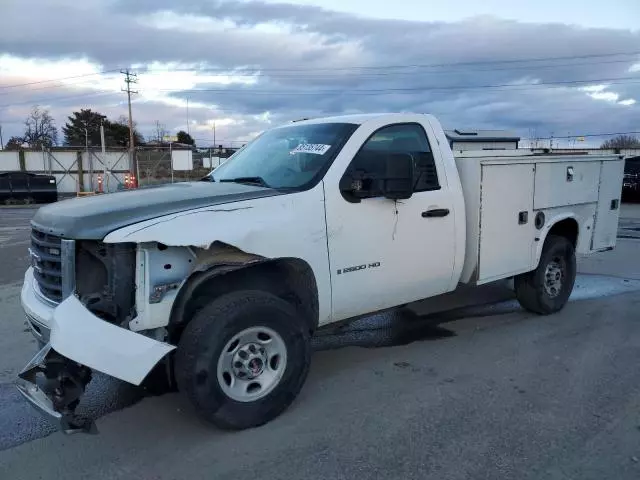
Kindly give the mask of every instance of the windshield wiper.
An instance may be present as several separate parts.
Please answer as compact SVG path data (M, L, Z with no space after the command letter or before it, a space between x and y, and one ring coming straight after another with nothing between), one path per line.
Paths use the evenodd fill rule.
M228 179L220 179L219 182L228 182L237 183L252 184L261 186L266 188L270 188L268 184L264 180L262 177L256 176L248 176L246 177L240 177Z

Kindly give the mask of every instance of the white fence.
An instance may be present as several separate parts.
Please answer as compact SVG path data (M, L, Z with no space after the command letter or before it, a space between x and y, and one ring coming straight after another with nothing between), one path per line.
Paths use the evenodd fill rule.
M208 157L204 156L206 157L203 157L203 166L206 168L212 169L217 167L223 163L227 160L227 158L216 156Z
M97 191L101 188L105 192L113 192L124 187L125 177L129 172L130 159L128 151L108 151L64 150L42 151L0 151L0 171L24 171L54 175L59 193L74 193L80 191ZM177 171L190 171L195 169L191 150L170 150L160 153L161 158L166 157L168 168ZM138 158L148 153L137 152Z
M19 157L19 153L11 151L0 151L0 171L15 171L20 170Z
M18 171L23 170L34 173L50 174L55 177L59 193L74 193L80 191L97 191L100 177L103 183L103 191L115 191L124 183L124 176L128 170L129 162L128 152L91 152L74 150L70 151L44 151L23 151L23 168L21 168L20 151L0 151L0 171Z

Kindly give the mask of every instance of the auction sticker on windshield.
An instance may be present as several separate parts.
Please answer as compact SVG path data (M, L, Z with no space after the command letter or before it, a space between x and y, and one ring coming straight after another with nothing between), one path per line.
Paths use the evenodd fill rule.
M301 153L309 153L321 155L325 154L331 147L331 145L321 144L299 144L296 148L291 151L290 154Z

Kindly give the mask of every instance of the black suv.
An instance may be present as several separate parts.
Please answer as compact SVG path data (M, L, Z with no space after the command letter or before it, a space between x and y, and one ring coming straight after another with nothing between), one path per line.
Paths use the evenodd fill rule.
M627 157L625 160L625 165L623 182L622 193L623 199L630 200L640 200L640 156L633 157Z

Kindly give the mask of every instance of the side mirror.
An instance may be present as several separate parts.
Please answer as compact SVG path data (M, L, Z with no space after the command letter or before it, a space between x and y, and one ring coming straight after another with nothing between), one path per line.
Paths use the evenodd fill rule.
M414 161L411 154L390 154L386 156L385 163L385 172L383 176L381 188L383 197L396 200L411 198L413 192L414 170Z
M339 188L346 200L355 203L360 202L361 198L383 197L395 200L411 198L413 191L414 169L413 157L408 154L390 154L375 152L359 153L339 183Z

